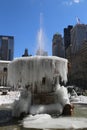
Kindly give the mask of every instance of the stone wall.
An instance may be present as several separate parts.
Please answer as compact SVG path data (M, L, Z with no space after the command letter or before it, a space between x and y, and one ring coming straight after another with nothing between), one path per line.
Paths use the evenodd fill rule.
M7 77L8 69L8 65L10 61L0 61L0 86L7 86Z

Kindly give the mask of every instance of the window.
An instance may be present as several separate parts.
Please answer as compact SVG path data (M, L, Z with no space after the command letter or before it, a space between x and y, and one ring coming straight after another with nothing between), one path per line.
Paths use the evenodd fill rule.
M3 69L4 72L7 72L7 68L5 66Z

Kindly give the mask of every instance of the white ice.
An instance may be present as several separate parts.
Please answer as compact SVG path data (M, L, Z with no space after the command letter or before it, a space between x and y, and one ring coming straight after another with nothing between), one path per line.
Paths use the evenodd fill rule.
M60 113L62 113L63 108L61 104L60 103L56 103L56 104L42 105L32 105L30 108L30 114L34 114L32 115L37 114L38 114L45 113L43 114L47 113L52 114L57 113L55 114L60 115Z
M14 104L13 104L12 108L13 112L12 110L12 116L19 117L22 112L28 113L30 109L31 99L31 92L26 90L27 89L24 90L23 88L23 92L22 90L20 97L19 96L19 100L15 100Z
M18 101L15 101L14 105L14 109L13 113L16 113L13 115L20 115L21 112L26 112L26 113L30 112L31 113L35 113L34 105L30 107L31 97L32 93L48 93L55 92L56 97L55 99L56 105L54 102L54 106L55 110L57 108L57 104L60 104L61 108L61 111L65 104L66 104L70 103L66 88L64 86L60 86L59 81L60 76L61 78L61 80L65 82L67 82L68 64L66 63L68 63L67 59L62 58L54 56L34 56L30 57L23 57L16 59L11 62L10 63L8 67L8 85L14 86L14 87L16 90L19 86L20 87L23 89L23 94L22 92L21 96ZM47 105L43 104L45 105L38 105L38 108L36 105L36 114L41 112L44 113L48 111L53 110L53 104ZM25 89L26 85L31 86L31 89L33 89L29 91L29 95L27 94L27 90L25 93ZM43 83L42 85L42 80L45 76L46 80L45 86ZM77 100L75 97L74 101ZM51 109L48 109L49 108Z
M7 95L1 95L3 93L0 93L0 106L2 105L11 104L16 100L18 100L20 96L20 92L18 91L10 91L10 93L9 91Z
M18 116L19 115L23 112L27 113L31 112L30 111L29 107L30 109L32 102L30 105L31 99L31 95L33 100L33 94L37 94L40 93L40 94L44 93L48 94L50 93L54 93L55 97L54 102L52 102L57 104L60 103L61 108L63 108L65 104L69 103L69 100L66 92L64 92L65 90L63 86L61 88L59 85L60 78L62 79L60 80L66 83L67 82L68 64L68 60L66 59L54 56L32 56L30 57L23 57L13 60L8 66L8 85L12 86L16 89L18 88L22 88L23 89L23 93L21 93L21 98L20 96L19 101L15 101L13 109L14 116ZM42 113L47 110L48 112L52 108L53 110L53 105L51 104L51 108L49 106L50 105L45 105L45 102L44 104ZM39 111L41 112L41 107L43 106L38 106ZM28 90L26 89L27 85L30 89ZM45 79L45 83L43 83L43 79ZM48 106L50 108L49 110L48 110ZM56 98L56 103L55 101ZM56 108L57 110L57 107Z
M72 117L60 117L56 119L51 118L51 116L47 114L38 114L34 116L31 115L24 119L23 122L23 127L28 128L44 128L42 129L49 128L55 128L60 129L65 128L63 129L67 128L65 129L69 128L67 129L71 128L75 129L79 128L77 129L82 128L87 128L87 118L81 118L83 117L79 118L75 117L70 118ZM20 92L11 91L7 94L9 95L0 95L0 106L2 105L11 104L15 101L13 100L18 100L20 96ZM87 96L81 96L83 95L79 96L78 97L79 101L75 102L77 103L80 103L87 104Z
M32 115L27 117L24 119L22 125L23 123L23 127L28 128L32 128L47 129L53 129L51 128L58 129L71 129L69 128L73 129L86 128L87 128L87 118L83 118L71 117L65 117L53 118L49 115L45 114L42 114L33 116Z
M10 104L14 102L15 100L19 100L20 94L20 92L18 91L10 91L10 93L9 91L7 95L1 95L1 92L0 95L0 106L3 105ZM76 104L80 103L83 104L87 104L87 96L85 96L81 95L77 97L73 97L73 103L78 103ZM75 99L79 98L78 99L78 100Z
M55 94L56 92L57 98L56 99L58 103L59 103L63 106L65 106L65 104L70 104L69 98L67 90L67 88L63 86L58 85L56 88Z
M58 75L60 76L62 81L67 82L67 76L68 70L67 63L68 63L67 59L62 58L54 56L33 56L29 57L23 57L16 59L11 62L10 63L8 67L8 86L13 86L17 88L17 87L21 86L22 88L26 86L24 85L28 85L33 84L33 86L35 86L37 82L37 86L41 86L39 85L42 80L43 77L47 77L52 81L54 76ZM48 86L49 91L51 89L51 85L50 87ZM40 87L39 90L40 92Z
M78 96L72 96L71 98L71 102L74 103L83 104L87 104L87 96L80 95Z

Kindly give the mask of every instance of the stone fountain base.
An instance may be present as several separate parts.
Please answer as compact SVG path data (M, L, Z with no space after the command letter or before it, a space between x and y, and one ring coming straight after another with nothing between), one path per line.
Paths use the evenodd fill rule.
M32 56L30 57L23 57L16 59L11 62L10 63L8 67L8 85L14 87L16 90L20 88L22 89L21 95L18 101L15 102L13 108L13 116L19 117L21 113L31 113L32 110L34 110L34 114L41 113L47 113L57 111L61 111L66 103L69 103L69 101L65 87L60 86L60 81L66 83L67 81L68 66L68 62L67 59L62 58L54 56ZM36 109L36 110L34 109L35 107Z
M42 93L38 94L32 94L32 99L31 97L32 101L31 100L32 104L49 104L56 103L55 98L56 100L56 96L55 93Z

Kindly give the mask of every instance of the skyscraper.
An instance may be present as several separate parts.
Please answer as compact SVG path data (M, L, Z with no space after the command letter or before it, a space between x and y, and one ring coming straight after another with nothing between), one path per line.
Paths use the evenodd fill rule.
M65 51L67 49L71 42L71 33L70 35L71 30L73 27L74 26L70 25L66 28L64 28L64 39Z
M57 34L57 33L53 35L52 44L52 55L55 56L64 57L64 50L63 39L61 34Z
M76 24L71 31L71 40L72 50L72 54L76 54L79 50L81 47L81 46L86 39L87 41L87 25L83 24Z
M0 35L0 60L9 60L9 61L13 60L14 54L14 37L12 36L4 36Z
M83 24L79 24L81 23L77 24L72 28L71 33L71 42L70 46L71 44L70 49L68 46L67 52L69 52L68 55L69 56L70 54L70 58L69 59L71 63L71 67L72 66L70 71L68 75L69 76L68 81L70 81L70 84L74 84L75 85L86 89L87 85L87 60L86 61L87 57L87 25Z
M72 55L72 60L71 67L72 65L71 70L70 77L69 76L68 81L70 79L71 80L71 84L72 82L73 84L82 88L87 89L87 41L84 41L81 46L81 47L75 55Z
M43 49L39 49L36 51L36 55L44 56L48 56L48 55L47 51L44 51Z

